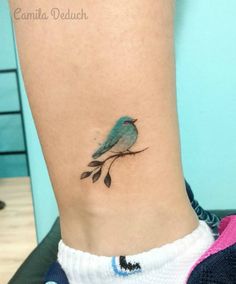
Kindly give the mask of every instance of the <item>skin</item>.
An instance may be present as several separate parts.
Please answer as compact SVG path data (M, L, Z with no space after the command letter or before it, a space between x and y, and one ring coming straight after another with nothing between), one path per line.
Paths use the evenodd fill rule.
M14 20L21 64L27 93L60 211L62 237L65 243L74 248L100 255L123 255L139 253L178 239L193 231L198 226L198 221L189 203L185 190L181 161L175 91L175 66L173 42L173 24L174 4L172 0L125 1L103 0L81 0L77 1L67 0L50 1L46 0L11 0L12 15L17 7L21 7L24 11L34 10L39 7L50 14L51 7L57 7L61 10L79 11L82 7L88 16L88 20L78 21L54 20L50 18L44 21ZM88 159L98 147L117 119L125 114L138 119L136 123L139 132L138 139L131 151L136 151L148 146L148 150L140 154L118 159L112 168L112 189L106 188L101 180L93 184L90 180L80 180L80 175L88 163Z

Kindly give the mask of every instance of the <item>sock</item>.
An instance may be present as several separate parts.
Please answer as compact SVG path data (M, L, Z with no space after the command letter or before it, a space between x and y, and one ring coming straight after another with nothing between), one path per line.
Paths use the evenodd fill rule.
M116 284L120 283L139 284L182 284L186 283L186 278L191 268L200 257L214 242L214 238L211 230L204 221L199 221L198 227L191 233L175 241L139 254L127 256L118 256L110 257L93 255L89 253L80 251L69 247L61 241L59 242L58 261L65 272L68 278L70 284Z

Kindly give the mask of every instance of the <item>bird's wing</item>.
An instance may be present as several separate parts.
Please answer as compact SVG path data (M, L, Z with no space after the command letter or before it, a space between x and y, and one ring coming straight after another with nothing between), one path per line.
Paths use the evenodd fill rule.
M109 134L107 138L106 139L106 140L103 145L109 150L116 144L117 144L120 139L122 135L121 134L117 134L117 132L112 130Z
M105 141L95 152L92 156L93 158L97 158L103 154L108 151L116 144L117 144L121 137L121 135L116 135L118 134L114 132L116 131L111 131L107 137Z

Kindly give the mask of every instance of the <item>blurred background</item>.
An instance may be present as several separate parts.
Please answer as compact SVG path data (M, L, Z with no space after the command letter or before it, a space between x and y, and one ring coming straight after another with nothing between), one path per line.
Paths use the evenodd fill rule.
M0 54L0 110L1 114L0 119L0 149L1 153L0 160L0 177L5 177L28 176L26 149L24 141L24 134L21 115L21 108L19 98L19 93L18 84L16 76L16 67L17 69L14 43L12 33L12 28L7 9L6 1L1 1L0 12L1 29L0 31L1 35Z
M178 0L176 8L176 62L178 107L180 126L183 162L185 177L189 181L200 204L207 209L236 209L236 51L236 0L197 0ZM0 211L0 267L1 283L7 283L10 277L34 246L44 238L58 214L57 208L50 181L38 138L30 110L20 71L15 45L14 37L7 0L0 0L0 200L6 202L6 207Z

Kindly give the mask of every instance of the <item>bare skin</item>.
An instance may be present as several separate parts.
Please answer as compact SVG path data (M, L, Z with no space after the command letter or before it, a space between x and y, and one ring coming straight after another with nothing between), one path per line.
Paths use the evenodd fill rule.
M122 255L133 254L153 248L178 239L191 232L198 226L198 220L189 203L185 190L181 163L175 92L175 67L173 41L173 22L174 4L172 0L124 1L105 0L87 1L62 0L58 1L38 0L11 0L12 16L18 6L24 11L33 11L39 7L49 14L49 20L14 20L21 65L28 96L60 211L62 237L65 243L74 248L100 255ZM101 179L94 184L88 179L80 179L80 175L86 168L92 154L104 139L116 120L125 114L138 119L136 123L139 133L137 141L131 151L138 151L148 146L147 150L136 155L128 155L117 160L112 168L112 186L108 189ZM50 15L50 11L55 6L65 12L69 6L71 11L79 11L82 7L88 16L88 20L54 20Z

